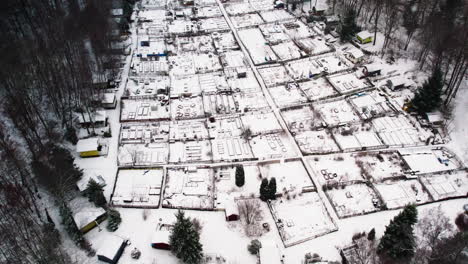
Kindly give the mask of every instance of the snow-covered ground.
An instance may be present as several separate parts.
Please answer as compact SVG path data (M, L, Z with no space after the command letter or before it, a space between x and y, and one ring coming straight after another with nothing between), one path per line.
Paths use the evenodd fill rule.
M130 239L131 243L119 263L180 263L169 251L155 249L150 246L158 223L173 223L176 210L160 207L185 208L188 216L198 218L202 224L201 240L205 255L221 256L230 264L257 264L256 256L249 255L246 248L252 237L247 237L241 221L226 222L224 210L226 199L257 199L262 178L276 177L278 199L269 206L261 201L262 222L269 225L270 231L262 230L261 241L271 240L284 252L286 264L299 264L307 252L318 253L326 260L340 260L337 248L349 243L353 234L376 227L378 237L398 210L391 210L412 202L417 204L466 195L468 176L459 160L468 162L468 132L465 115L468 110L468 91L462 89L449 130L451 138L447 151L436 146L409 148L415 146L424 146L433 133L401 110L405 101L412 96L415 86L427 76L416 70L416 62L401 58L391 65L378 56L366 55L363 61L381 68L381 76L361 79L361 67L356 71L348 56L354 48L351 44L328 43L320 25L307 25L285 10L274 10L270 0L223 3L218 0L198 0L198 23L190 21L191 8L183 8L184 15L171 22L161 19L165 13L160 8L180 8L179 3L147 0L142 4L150 9L139 13L155 21L141 23L138 34L157 39L153 47L166 46L173 54L155 59L134 56L133 51L137 47L137 31L132 25L132 53L127 58L117 96L119 102L115 110L106 110L112 134L107 155L89 159L76 158L77 165L84 169L84 176L79 184L82 189L91 177L105 183L105 197L119 206L148 207L152 209L116 208L122 214L122 224L113 235L103 228L96 228L85 235L96 250L118 237ZM463 198L423 205L417 208L431 208L440 204L449 218L454 218L466 202ZM393 91L388 86L388 79L401 80L413 84L412 88ZM235 165L243 164L245 172L245 186L235 186ZM96 257L88 258L79 252L72 255L82 263L97 263ZM129 253L134 246L143 252L140 261L132 260ZM361 48L377 53L382 45L364 44ZM186 36L195 31L205 32L198 36ZM307 2L302 8L307 11L312 7ZM129 99L120 100L125 90ZM320 0L317 5L326 6L325 0ZM66 246L76 251L67 239ZM382 202L390 209L382 211ZM164 32L172 35L164 38Z

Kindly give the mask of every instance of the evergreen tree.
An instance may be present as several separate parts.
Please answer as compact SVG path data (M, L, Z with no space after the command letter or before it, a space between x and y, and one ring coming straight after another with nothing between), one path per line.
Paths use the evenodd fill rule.
M261 242L257 239L255 239L251 241L251 242L248 246L248 251L253 255L254 255L258 254L260 249L262 246Z
M375 228L372 228L370 232L368 233L367 238L368 240L373 241L375 238Z
M183 211L179 210L176 214L176 222L173 228L169 239L172 253L176 255L177 258L181 259L184 263L193 264L200 264L203 256L201 243L199 241L200 235L193 225L192 221L187 216L186 218Z
M407 261L413 257L415 249L415 238L413 232L413 226L417 221L417 210L415 205L408 205L394 218L386 228L385 232L377 248L377 252L382 258L391 260L392 262Z
M83 195L89 199L89 201L94 203L97 207L101 207L105 208L107 206L107 202L105 197L103 193L103 188L106 184L100 184L93 179L91 178L88 183L86 188L83 192Z
M341 24L340 35L341 42L342 41L347 41L351 40L356 32L360 30L356 23L356 14L355 10L351 8L352 9L349 9L345 12L343 20Z
M121 219L120 213L116 210L112 209L109 209L107 212L108 218L108 222L106 227L108 231L113 232L117 230L122 220Z
M273 177L272 177L269 182L268 187L268 193L269 199L273 200L276 199L276 194L277 190L276 179Z
M267 201L269 198L269 194L268 185L269 187L268 179L264 178L261 183L260 188L260 199L263 201Z
M68 126L65 131L64 138L68 141L70 142L74 145L76 145L78 141L78 138L76 134L76 130L71 126Z
M441 106L442 100L443 76L441 71L437 68L433 73L431 77L423 85L416 93L411 103L412 108L420 114L425 114L423 113L431 112Z
M76 225L73 218L73 214L70 208L64 203L60 203L59 208L59 213L61 217L63 226L65 230L73 241L78 245L84 241L83 235L82 234Z
M235 176L235 180L236 186L241 187L245 184L245 174L244 169L242 165L240 165L236 167Z

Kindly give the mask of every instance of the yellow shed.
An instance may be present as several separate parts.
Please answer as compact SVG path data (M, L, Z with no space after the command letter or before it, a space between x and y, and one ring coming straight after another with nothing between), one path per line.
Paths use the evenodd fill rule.
M78 141L77 144L76 149L80 156L83 157L93 157L100 156L100 149L101 147L99 143L98 138L89 138L87 139L83 139Z
M82 233L86 233L95 227L100 223L106 219L107 215L105 210L100 207L96 207L93 203L89 202L87 198L83 197L78 197L69 202L69 206L73 214L73 219L77 227Z

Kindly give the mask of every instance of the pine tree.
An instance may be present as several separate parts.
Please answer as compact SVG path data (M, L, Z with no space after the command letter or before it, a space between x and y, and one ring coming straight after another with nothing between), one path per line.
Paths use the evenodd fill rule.
M199 264L201 261L203 256L201 243L199 241L200 235L193 225L192 221L187 216L186 218L183 211L179 210L176 214L176 222L173 228L169 239L172 253L176 255L177 258L181 259L184 263L193 264Z
M122 220L121 219L120 213L116 210L112 209L110 209L107 211L108 217L108 222L106 227L108 231L113 232L117 230Z
M257 239L255 239L251 241L251 242L248 246L248 251L253 255L254 255L258 254L260 249L262 246L261 242Z
M440 107L442 100L443 76L441 71L437 68L433 73L431 77L423 85L417 92L414 97L411 103L413 109L419 113L419 114L423 114L434 110Z
M236 167L235 176L235 180L236 186L241 187L245 184L245 174L244 169L242 165L240 165Z
M388 259L394 262L403 261L407 261L413 257L415 249L415 238L413 232L413 226L417 221L417 210L415 205L408 205L394 218L386 228L385 232L378 246L377 251L378 254L385 259Z
M417 8L417 4L416 0L411 0L405 5L405 9L403 13L403 27L406 29L408 37L405 44L404 50L406 50L415 31L418 27L418 23L419 19Z
M103 193L103 188L106 184L100 184L93 179L91 178L88 183L86 188L83 192L84 197L85 196L98 207L104 207L104 209L107 205L107 202L105 197Z
M269 199L273 200L276 199L276 194L277 190L276 179L273 177L272 176L268 185L268 193Z
M345 14L342 23L341 22L340 37L341 41L348 41L352 39L354 34L359 30L359 28L356 23L356 13L354 9L348 9Z
M375 238L375 228L372 228L370 232L368 233L367 238L368 240L373 241Z
M268 188L269 182L268 184L268 179L264 178L261 183L260 188L260 199L263 201L267 201L269 198L269 192Z

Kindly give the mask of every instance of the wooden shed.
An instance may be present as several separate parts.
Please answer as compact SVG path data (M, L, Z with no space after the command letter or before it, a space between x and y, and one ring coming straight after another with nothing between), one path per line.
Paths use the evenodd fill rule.
M358 40L361 44L364 44L369 43L373 41L373 36L371 32L367 31L362 31L358 33L357 32L356 36Z
M118 263L119 260L124 250L127 245L127 240L126 240L114 235L112 235L107 238L105 242L105 243L101 245L97 252L97 259L103 262L114 264Z
M73 219L77 227L82 233L86 233L95 227L100 223L106 219L107 215L105 210L100 207L96 207L93 203L89 202L87 198L82 197L78 197L69 202L69 206L71 210L73 215Z
M78 141L76 147L76 151L79 153L80 157L95 157L100 156L100 151L102 147L99 143L99 139L97 138L90 138L86 139L82 139Z

